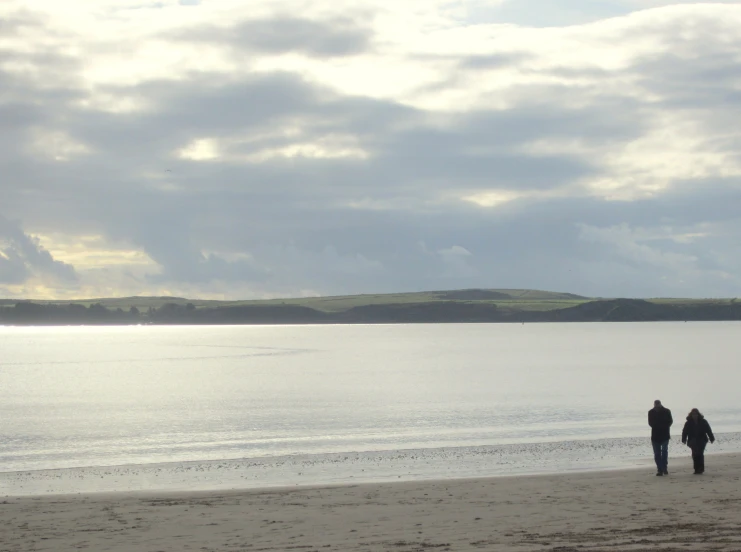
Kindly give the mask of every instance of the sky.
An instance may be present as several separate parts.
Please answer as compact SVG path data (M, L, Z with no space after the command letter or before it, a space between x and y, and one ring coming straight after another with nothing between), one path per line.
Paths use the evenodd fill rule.
M313 0L5 0L0 3L0 297L50 299L170 294L192 298L242 299L475 288L534 288L599 297L736 297L741 290L741 2L691 2L652 0Z

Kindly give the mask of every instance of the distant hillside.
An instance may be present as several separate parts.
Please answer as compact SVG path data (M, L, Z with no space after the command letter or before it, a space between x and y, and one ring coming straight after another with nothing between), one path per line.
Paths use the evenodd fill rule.
M661 299L653 300L621 299L593 300L578 295L530 290L475 289L395 294L345 296L252 301L214 301L192 300L176 297L137 297L71 301L3 301L0 305L0 324L20 325L157 324L354 324L390 323L561 322L681 321L686 320L741 320L741 306L735 299L717 300Z
M590 301L577 306L550 312L545 318L549 321L592 321L615 322L640 321L720 321L741 320L741 305L734 300L701 302L697 301L681 301L676 303L660 302L632 299Z
M567 293L520 289L466 289L419 292L295 298L287 298L260 300L205 300L163 296L138 296L118 298L102 298L71 300L30 300L38 304L61 305L75 304L86 306L99 304L107 308L128 310L132 307L142 310L161 307L166 304L193 305L197 308L213 307L268 305L288 305L303 306L327 312L341 312L353 307L375 304L426 303L440 301L488 301L513 303L516 308L541 310L540 309L560 308L581 303L589 298ZM21 300L0 300L0 306L13 306Z
M462 290L442 292L436 292L435 294L439 299L446 300L472 301L493 300L499 299L508 300L513 298L511 295L497 291L477 289L470 289L468 290Z

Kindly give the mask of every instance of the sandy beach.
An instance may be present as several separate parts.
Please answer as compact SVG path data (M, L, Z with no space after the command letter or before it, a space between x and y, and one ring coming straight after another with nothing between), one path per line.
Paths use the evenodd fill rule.
M0 550L4 552L87 550L100 551L145 551L392 550L400 551L441 550L548 550L564 552L572 550L650 551L689 550L741 550L741 454L707 456L707 474L693 476L689 457L673 458L669 477L656 477L650 468L538 476L392 483L326 487L302 487L220 492L164 493L119 493L1 498Z

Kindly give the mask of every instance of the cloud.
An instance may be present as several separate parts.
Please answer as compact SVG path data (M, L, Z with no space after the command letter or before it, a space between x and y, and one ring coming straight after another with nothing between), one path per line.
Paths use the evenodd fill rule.
M626 14L633 10L624 2L617 0L560 0L556 2L545 0L506 0L499 3L481 3L469 11L467 20L491 23L507 23L526 26L539 27L555 27L567 25L577 25Z
M732 268L725 263L713 262L713 252L703 248L712 242L712 229L707 227L696 229L700 231L681 233L674 227L637 228L622 224L618 226L598 227L579 225L581 239L607 247L605 254L613 256L613 264L620 267L624 274L630 270L634 273L632 278L634 287L640 278L645 278L648 273L656 281L653 285L658 293L684 295L697 286L713 281L716 289L724 289L728 292L737 288L739 281L735 273L737 266Z
M39 244L38 240L24 233L19 226L0 215L0 284L22 284L33 276L48 277L65 282L74 284L77 280L77 275L73 267L65 263L55 260L50 253Z
M370 46L371 34L369 29L361 27L351 19L337 18L325 21L319 21L293 16L283 15L246 20L229 27L198 27L178 34L179 39L188 42L194 41L229 47L240 53L259 53L275 55L289 53L298 53L321 58L325 57L348 56L366 52Z
M452 58L460 62L461 68L466 69L480 70L501 69L506 69L527 61L531 57L523 52L512 53L482 54L474 55L464 59L456 58Z
M695 265L697 258L690 255L668 252L664 251L646 244L652 238L641 237L637 230L624 225L601 228L579 224L581 239L590 242L610 245L614 247L614 251L624 259L639 266L646 264L664 268L670 272L685 270ZM673 238L670 234L668 239Z
M737 231L741 171L738 70L741 42L735 29L741 18L739 6L677 3L646 11L629 2L569 2L562 13L533 11L534 2L398 3L364 1L351 11L323 1L298 17L287 2L260 2L253 10L230 0L203 2L186 10L175 0L150 9L128 9L136 3L104 1L94 12L75 2L68 16L50 4L35 4L42 13L1 11L5 32L0 33L0 159L2 208L20 221L27 233L15 234L0 260L4 281L22 287L43 274L50 295L136 293L239 297L479 287L536 287L597 295L738 294Z
M227 282L239 281L246 282L260 281L266 279L266 271L252 260L248 255L236 255L237 258L229 259L218 252L209 252L197 249L197 241L189 236L191 229L180 213L172 211L168 215L167 208L157 213L159 222L152 233L148 230L152 227L144 226L138 229L133 240L134 244L140 246L147 256L161 267L161 272L147 274L146 279L156 284L169 283L181 283L204 284L216 280Z

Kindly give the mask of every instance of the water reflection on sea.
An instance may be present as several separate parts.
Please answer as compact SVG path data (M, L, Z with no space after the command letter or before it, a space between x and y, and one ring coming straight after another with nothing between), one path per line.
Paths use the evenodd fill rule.
M134 465L154 481L162 476L146 465L196 462L209 467L212 461L263 462L306 455L316 460L336 454L408 450L447 451L414 453L431 464L410 463L408 474L481 473L514 465L538 471L543 463L532 458L532 449L518 449L517 445L556 447L565 442L624 442L647 435L646 412L656 397L674 410L676 435L689 408L702 409L718 434L741 431L741 409L736 398L741 376L735 364L741 352L740 323L708 323L536 324L519 325L485 324L347 326L112 327L0 328L0 416L3 421L0 442L0 471L11 472L68 468ZM527 460L504 464L478 452L504 445ZM555 453L555 466L587 465L589 456ZM369 464L360 468L365 475L404 472L406 464L387 463L380 473ZM483 468L477 467L477 458L487 458ZM247 473L240 473L240 481L252 481ZM282 480L271 475L262 482ZM610 450L634 450L624 445Z

